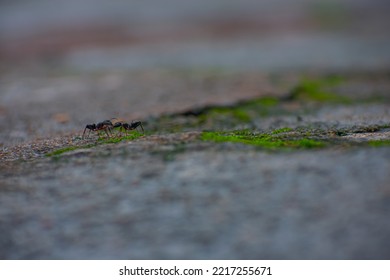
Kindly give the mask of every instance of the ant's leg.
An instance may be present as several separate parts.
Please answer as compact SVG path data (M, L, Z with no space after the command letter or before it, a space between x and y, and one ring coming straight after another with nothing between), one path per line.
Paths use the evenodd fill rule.
M142 125L142 123L140 123L141 128L144 135L144 129Z
M119 127L116 134L117 137L122 137L121 129L120 125Z
M144 135L144 129L141 123L136 126L130 129L133 130L137 130L135 131L139 132L138 127L141 126L142 132Z
M98 136L99 141L101 138L102 140L102 137L101 132L102 134L101 130L96 130L96 132Z
M120 132L121 138L123 136L123 132L124 130L123 126L120 126L119 130Z
M82 137L83 140L84 138L87 127L85 127Z
M110 135L111 138L113 134L112 133L111 127L107 127L108 131Z

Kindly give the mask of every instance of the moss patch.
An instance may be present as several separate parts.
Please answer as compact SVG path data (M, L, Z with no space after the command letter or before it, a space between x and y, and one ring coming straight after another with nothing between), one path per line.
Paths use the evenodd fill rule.
M131 141L136 139L144 135L145 134L140 133L137 131L132 131L131 133L123 136L118 136L107 138L99 138L98 141L99 144L104 144L117 143L127 140Z
M251 123L254 118L263 117L275 114L282 114L286 113L281 107L279 98L273 97L262 97L251 100L240 102L234 105L204 107L206 108L192 110L187 112L181 113L182 116L189 116L196 117L198 121L196 124L197 126L208 123L215 126L230 127L244 123Z
M89 144L91 145L78 146L74 146L66 147L55 150L52 152L46 154L45 156L48 157L57 157L67 152L73 151L79 149L83 149L90 148L96 145Z
M238 107L245 111L249 114L256 117L260 116L263 117L268 116L274 114L282 114L287 113L278 106L281 104L280 99L275 97L270 96L266 96L264 97L258 98L238 104Z
M103 138L99 138L96 143L92 144L82 145L70 146L58 149L53 151L46 154L44 155L47 157L58 157L67 152L68 152L80 149L87 149L99 145L117 143L127 140L133 140L145 135L135 131L131 133L131 134L119 137Z
M298 100L322 102L348 104L352 102L350 98L343 96L337 94L332 91L332 87L336 86L342 83L343 80L339 77L328 77L323 79L304 79L297 85L292 89L289 99L294 100Z
M237 121L242 122L247 122L251 121L251 117L249 113L245 110L237 106L236 108L224 107L219 107L213 108L209 110L204 114L200 115L199 117L201 121L206 121L207 119L214 118L214 119L219 118L231 118Z
M293 129L288 127L286 127L284 128L276 129L271 132L271 134L277 134L289 132L294 130Z
M230 132L204 132L201 134L201 138L203 141L224 142L230 142L239 143L256 146L268 149L283 149L316 148L320 148L325 146L325 142L313 139L306 138L302 138L292 139L288 137L279 135L280 133L290 131L286 127L285 129L273 131L269 133L254 133L247 130L236 131Z
M379 147L386 146L390 146L390 140L386 140L388 139L384 140L374 140L368 141L368 145L372 147Z
M81 149L81 147L75 146L71 146L73 147L68 147L62 148L55 150L52 152L46 154L47 157L58 156L63 155L61 154L69 152L79 149Z

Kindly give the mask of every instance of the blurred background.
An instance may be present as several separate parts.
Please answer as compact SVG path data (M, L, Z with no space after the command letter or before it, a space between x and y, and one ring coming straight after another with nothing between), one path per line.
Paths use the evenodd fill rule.
M157 67L208 66L250 68L273 70L314 67L318 68L379 67L388 67L390 60L388 35L390 4L385 0L267 0L263 1L249 0L200 0L196 1L164 0L157 1L149 0L114 1L100 0L70 0L66 1L52 0L20 0L10 1L2 0L0 8L0 32L1 46L0 51L2 63L26 63L36 59L42 62L84 69Z
M133 0L129 1L81 0L1 0L0 5L0 120L0 144L5 145L22 142L35 138L81 131L86 124L117 116L131 120L208 104L225 103L266 94L280 94L294 84L286 84L281 88L271 84L267 76L271 73L289 73L347 71L351 72L388 71L390 64L390 36L388 30L390 23L390 3L385 0L264 0L200 0L194 1L172 0ZM227 77L220 74L233 73Z

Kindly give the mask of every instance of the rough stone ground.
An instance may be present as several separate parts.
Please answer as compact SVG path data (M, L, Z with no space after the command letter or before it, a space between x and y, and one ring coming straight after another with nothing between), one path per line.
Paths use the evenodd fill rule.
M202 28L184 34L175 29L181 39L163 40L150 30L143 42L118 48L67 49L65 53L41 55L47 51L39 36L29 45L8 42L14 56L39 55L35 60L25 62L5 60L0 69L0 259L390 259L390 253L390 145L390 68L389 45L386 3L378 0L378 11L364 1L355 1L357 7L377 17L363 17L358 12L348 25L338 26L340 32L310 29L281 31L292 22L267 33L253 31L264 27L262 22L243 22L235 36L220 36L231 25L215 25L220 19ZM291 128L286 137L310 137L327 142L324 148L270 149L239 143L201 141L202 131L229 131L245 129L257 133L267 133L286 127ZM80 137L86 124L112 117L120 117L126 120L142 119L146 133L136 139L111 143L106 139L99 140L94 133L87 140ZM315 96L298 97L291 95L304 80L325 81L329 76L342 78L343 82L319 88L342 98L320 100ZM252 105L264 96L272 96L277 105ZM291 17L297 25L307 25L307 15L301 16ZM66 38L55 46L73 46ZM56 154L49 153L72 147Z
M374 140L390 140L390 112L389 101L378 98L387 94L387 90L377 93L378 102L361 102L345 105L337 104L285 101L281 107L291 108L286 114L273 107L269 115L253 119L251 123L237 122L231 127L226 127L215 119L207 120L194 128L194 116L183 113L147 119L145 125L146 135L134 140L77 149L54 156L44 157L47 153L62 147L96 144L96 135L84 141L78 134L35 141L3 149L1 167L0 225L1 229L0 248L1 258L14 259L84 259L88 258L107 259L189 259L235 259L385 259L390 257L388 249L390 229L388 218L390 211L389 162L390 146L376 147L352 144ZM281 127L322 129L322 136L333 141L331 145L323 149L305 150L268 150L242 144L202 142L199 137L202 130L249 128L255 131L265 131ZM229 123L229 117L222 116L223 123ZM340 135L332 136L332 131L343 131ZM367 88L371 89L369 81L365 81Z

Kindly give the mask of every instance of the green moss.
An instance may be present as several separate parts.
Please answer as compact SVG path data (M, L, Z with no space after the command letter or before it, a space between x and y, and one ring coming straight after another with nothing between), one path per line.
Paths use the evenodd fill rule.
M304 138L303 139L295 140L294 141L293 145L297 145L298 148L321 148L326 146L326 144L322 141L312 139Z
M375 147L390 146L390 140L384 139L386 140L374 140L368 141L369 146Z
M239 121L243 122L247 122L251 121L251 117L248 112L238 106L233 108L227 107L216 107L208 110L207 113L202 116L204 119L210 118L214 118L217 116L227 117L231 117Z
M74 146L71 147L61 148L54 151L46 154L47 157L56 156L60 155L64 153L78 149L80 147L72 147Z
M294 100L301 100L321 102L340 103L344 104L351 103L351 99L347 97L339 95L331 91L331 87L335 86L341 83L343 79L336 77L330 77L320 80L308 79L304 79L296 86L292 89L290 98Z
M99 138L98 141L99 144L103 144L118 143L125 140L134 140L144 135L145 134L140 133L136 131L134 131L124 136L118 136L107 138Z
M234 127L240 124L244 123L248 124L252 122L252 120L258 117L285 113L285 111L280 105L280 99L275 97L263 97L254 99L240 102L233 105L219 106L220 105L212 106L208 106L201 108L197 108L177 114L169 115L158 119L159 129L161 132L161 127L170 127L169 131L179 132L183 127L183 124L189 127L198 127L205 124L208 126L227 127ZM178 130L171 129L176 123L180 123Z
M55 150L52 152L46 154L45 156L48 157L57 157L67 152L73 151L79 149L84 149L89 148L95 146L91 144L90 145L78 146L74 146L66 147Z
M243 105L247 107L256 106L269 107L273 107L278 105L279 103L279 99L275 97L270 96L267 96L259 98L247 102Z
M285 112L278 106L280 103L280 99L275 97L269 96L258 98L238 104L239 108L240 108L245 111L254 116L259 116L263 117L268 116L274 114L284 114Z
M242 121L243 122L249 122L251 121L251 117L249 113L242 109L238 108L233 110L232 109L232 113L234 117L238 120Z
M80 149L85 149L104 144L117 143L126 140L133 140L138 138L144 134L142 134L136 131L135 131L130 134L125 136L119 137L103 138L99 138L95 144L90 144L79 146L71 146L58 149L46 154L45 156L48 157L55 157L57 158L64 153Z
M284 128L276 129L270 133L275 134L284 133L292 131L294 129L287 127Z
M268 149L293 148L291 149L304 148L317 148L324 147L325 143L321 141L306 138L298 139L288 139L276 136L275 134L269 133L271 134L264 133L262 134L252 133L247 130L243 131L225 132L203 132L200 138L204 141L223 142L230 142L239 143L256 146Z

